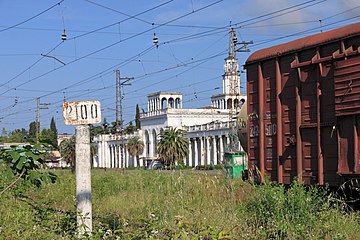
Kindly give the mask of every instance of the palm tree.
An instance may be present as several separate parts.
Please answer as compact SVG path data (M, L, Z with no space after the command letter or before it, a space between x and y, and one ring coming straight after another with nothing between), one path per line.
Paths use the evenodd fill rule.
M185 157L189 154L189 142L186 137L186 131L184 130L169 127L159 134L158 151L160 158L166 165L173 165L177 160L182 162Z
M136 156L137 164L138 168L140 164L139 160L139 156L143 153L144 149L144 142L138 137L132 137L134 138L130 138L126 146L127 150L128 150L130 155L135 156Z
M71 163L72 169L72 173L76 172L75 171L75 138L73 135L73 137L66 139L61 142L59 146L59 150L61 155L63 159L65 159L67 163Z

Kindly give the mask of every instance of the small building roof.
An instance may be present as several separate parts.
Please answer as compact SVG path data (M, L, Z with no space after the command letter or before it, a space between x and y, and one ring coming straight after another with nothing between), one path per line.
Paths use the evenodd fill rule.
M182 93L178 92L153 92L155 93L151 93L147 96L149 97L147 98L161 95L182 95Z
M327 42L331 42L351 36L360 35L360 22L359 22L332 30L325 32L298 39L290 42L259 50L250 55L247 60L245 65L247 65L260 60L264 60L270 58L272 58L283 55L300 50L300 49L304 49L316 46Z

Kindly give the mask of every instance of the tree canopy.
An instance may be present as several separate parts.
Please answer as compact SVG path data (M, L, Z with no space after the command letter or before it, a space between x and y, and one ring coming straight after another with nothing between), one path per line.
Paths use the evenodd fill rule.
M140 117L139 105L137 104L136 103L136 108L135 121L135 125L136 129L140 129L141 128Z
M171 127L164 130L164 131L159 134L158 151L160 158L166 165L172 165L176 162L183 162L183 160L189 153L189 142L186 136L186 131Z
M130 155L135 156L136 156L137 164L138 167L140 164L139 160L139 156L143 153L144 149L144 142L138 137L134 137L130 139L129 140L126 147L129 152Z
M75 138L73 135L72 137L64 140L59 144L59 149L61 156L67 163L71 163L72 169L73 174L75 170Z

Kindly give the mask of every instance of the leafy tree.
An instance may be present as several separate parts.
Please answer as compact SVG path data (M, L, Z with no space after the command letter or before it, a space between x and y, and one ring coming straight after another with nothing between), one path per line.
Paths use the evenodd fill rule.
M0 143L3 143L8 142L8 137L4 136L0 136Z
M137 103L136 108L135 121L135 125L136 129L141 129L140 117L140 113L138 104Z
M113 121L109 127L108 125L108 133L115 134L116 132L116 121L114 123ZM119 120L118 123L119 130L121 133L122 129L120 129L123 122L124 121Z
M126 146L127 150L128 150L130 155L135 156L136 156L137 164L137 166L140 166L139 157L143 152L144 150L144 146L145 146L143 141L138 137L132 137L134 138L130 138Z
M173 165L177 161L182 162L185 157L189 154L189 141L185 136L187 131L171 127L164 130L164 131L159 134L158 151L160 158L166 165Z
M41 142L45 142L49 144L54 148L57 149L58 147L57 141L57 137L55 133L50 129L43 129L40 134L39 139Z
M62 157L66 162L71 164L72 168L72 172L75 173L75 136L71 136L73 137L64 140L60 143L59 148L60 153Z
M3 171L2 177L8 179L12 179L12 182L6 186L0 186L1 190L0 195L12 187L20 180L28 181L38 187L42 185L45 182L50 182L54 183L58 177L54 174L50 172L39 171L44 165L44 157L47 151L46 152L47 145L42 143L33 146L29 145L21 147L17 146L12 146L8 149L0 149L0 166Z
M98 150L96 145L95 143L91 143L90 146L90 156L91 160L90 158L91 163L91 167L93 167L93 160L95 156L96 156L98 152L97 150Z
M100 135L98 134L103 134L104 130L102 126L100 125L96 126L92 125L90 125L90 136L91 140L93 140L95 136Z
M28 137L28 133L26 129L22 128L23 129L16 129L11 132L9 137L8 140L9 142L16 143L22 143L26 142Z
M8 132L3 126L1 134L3 136L7 136L8 134Z
M50 131L51 129L56 136L57 136L58 132L56 126L56 124L53 116L50 123Z
M109 123L108 123L106 118L104 118L102 126L103 130L103 134L109 133L108 132Z
M104 118L103 121L104 122L100 125L94 126L96 125L90 125L90 132L91 140L96 136L100 134L105 134L109 133L111 129L110 130L109 125L106 118Z
M36 126L36 122L34 121L29 124L28 139L29 142L34 143L36 142L36 130L37 130Z
M127 126L125 130L125 134L133 134L135 132L136 128L133 124L131 120L128 126Z
M53 133L49 136L52 137L51 140L52 145L57 149L58 149L58 140L57 142L58 132L56 126L56 124L54 118L53 116L50 123L50 128L49 130Z

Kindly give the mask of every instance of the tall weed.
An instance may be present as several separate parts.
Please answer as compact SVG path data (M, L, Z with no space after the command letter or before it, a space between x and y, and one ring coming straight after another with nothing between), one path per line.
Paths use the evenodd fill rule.
M346 212L322 190L315 187L307 188L296 182L289 188L273 184L254 185L240 180L228 179L222 175L196 174L189 170L179 171L154 171L136 170L132 171L106 170L92 170L93 216L93 230L92 239L357 239L360 233L360 214L355 212ZM60 180L53 185L47 185L40 188L23 187L22 195L5 194L0 199L0 239L74 239L76 235L75 178L69 171L57 171Z

